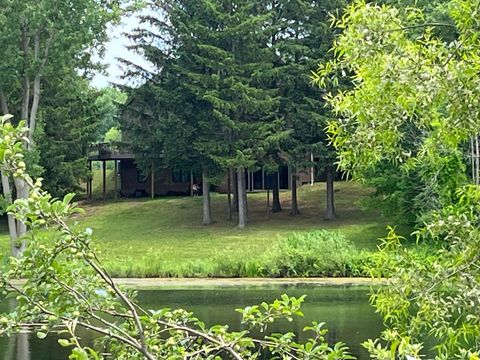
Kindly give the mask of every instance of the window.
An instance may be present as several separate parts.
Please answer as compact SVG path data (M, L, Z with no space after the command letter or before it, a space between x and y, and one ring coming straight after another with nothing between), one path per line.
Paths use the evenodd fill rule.
M190 180L190 175L188 172L180 170L173 170L172 173L172 182L175 183L188 183Z

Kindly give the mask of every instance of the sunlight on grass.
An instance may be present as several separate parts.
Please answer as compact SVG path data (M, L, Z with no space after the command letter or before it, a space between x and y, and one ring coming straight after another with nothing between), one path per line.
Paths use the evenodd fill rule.
M297 217L289 216L290 192L281 192L283 211L277 214L267 213L265 193L248 194L249 208L249 224L246 230L237 230L235 220L228 221L226 194L212 194L212 208L214 223L210 226L201 226L201 197L165 197L154 200L143 199L82 203L87 213L79 218L79 226L90 227L94 230L94 246L99 250L99 255L104 262L116 275L127 276L153 276L161 274L175 276L179 269L186 266L194 266L196 262L207 262L218 256L228 256L245 257L252 260L259 259L277 246L279 240L291 233L322 229L337 230L343 233L360 250L375 250L378 238L386 234L385 228L388 223L387 219L381 218L375 211L362 211L357 203L369 193L356 183L336 183L336 205L338 218L332 222L324 220L325 195L324 184L320 183L312 187L308 185L299 188L299 203L302 214ZM4 254L8 253L8 241L7 230L5 226L1 228L0 248Z

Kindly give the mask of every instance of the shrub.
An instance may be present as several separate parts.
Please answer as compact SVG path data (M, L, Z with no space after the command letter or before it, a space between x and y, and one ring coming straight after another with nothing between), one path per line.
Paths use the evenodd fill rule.
M292 276L347 276L350 272L349 264L353 263L352 261L357 251L350 241L341 233L322 230L318 230L305 233L294 233L281 241L277 261L277 265L281 276L289 277Z

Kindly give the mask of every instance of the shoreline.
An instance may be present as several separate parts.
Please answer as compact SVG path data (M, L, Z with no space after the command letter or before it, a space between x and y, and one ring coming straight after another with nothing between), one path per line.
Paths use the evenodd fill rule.
M386 284L386 279L358 278L347 278L343 277L335 278L315 278L114 278L116 284L141 290L149 290L167 288L197 288L220 287L249 287L272 286L346 286L378 286ZM24 281L18 280L13 283L17 285L22 285Z

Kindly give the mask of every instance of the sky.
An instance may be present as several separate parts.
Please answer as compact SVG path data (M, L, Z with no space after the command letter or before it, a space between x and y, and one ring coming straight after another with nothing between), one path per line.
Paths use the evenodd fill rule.
M121 57L134 62L139 65L148 67L148 63L138 55L130 51L126 48L131 42L122 33L129 32L139 26L139 19L135 16L130 16L128 17L124 17L121 24L110 29L110 40L106 46L105 56L102 58L96 57L101 63L107 65L108 67L105 74L97 74L92 81L92 85L97 88L104 88L112 84L125 84L126 81L121 79L121 76L123 72L120 64L116 58Z

